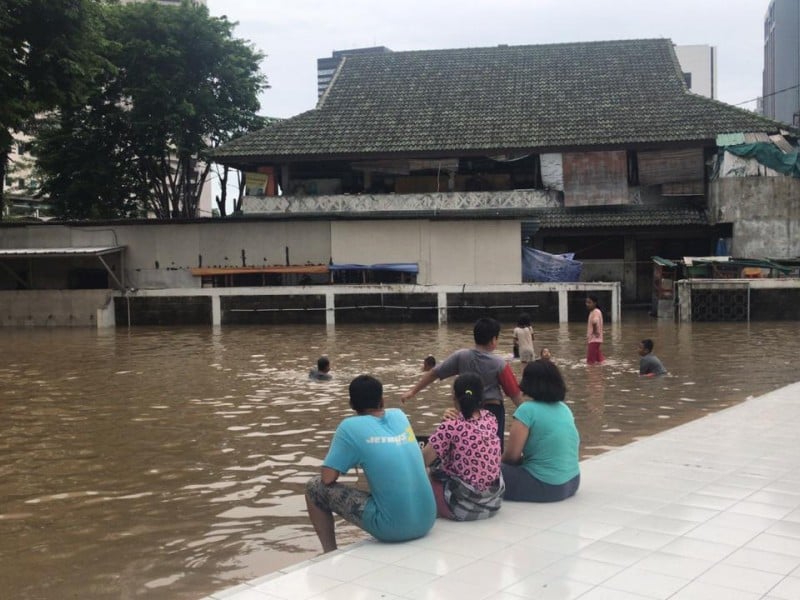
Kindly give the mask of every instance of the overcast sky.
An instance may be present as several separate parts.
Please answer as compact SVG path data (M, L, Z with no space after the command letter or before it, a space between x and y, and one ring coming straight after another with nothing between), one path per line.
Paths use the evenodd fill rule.
M206 0L211 14L237 22L236 36L249 40L267 56L261 66L272 87L262 95L261 115L289 117L314 107L316 100L316 58L329 56L333 50L383 45L395 51L452 48L646 38L669 38L678 45L705 44L717 46L718 98L734 105L760 96L763 61L763 22L769 0L516 0L265 0ZM742 107L755 108L754 101Z

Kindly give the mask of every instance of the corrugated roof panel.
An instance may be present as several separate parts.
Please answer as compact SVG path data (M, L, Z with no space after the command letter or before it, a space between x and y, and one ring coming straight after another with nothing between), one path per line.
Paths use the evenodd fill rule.
M68 256L95 256L107 254L124 250L126 246L116 246L112 247L81 247L59 248L24 248L0 249L0 257L45 257Z

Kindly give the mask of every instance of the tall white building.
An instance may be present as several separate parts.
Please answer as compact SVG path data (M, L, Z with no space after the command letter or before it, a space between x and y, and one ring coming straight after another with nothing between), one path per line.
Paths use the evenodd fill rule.
M714 99L717 98L717 80L716 47L707 45L676 45L675 49L688 89L694 93Z

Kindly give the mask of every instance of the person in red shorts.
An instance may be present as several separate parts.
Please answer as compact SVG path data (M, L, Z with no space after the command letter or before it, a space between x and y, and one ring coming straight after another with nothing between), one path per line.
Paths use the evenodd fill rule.
M591 365L596 364L602 364L605 360L601 347L603 340L603 316L598 304L598 298L594 295L588 295L585 301L586 306L589 311L587 326L587 364Z

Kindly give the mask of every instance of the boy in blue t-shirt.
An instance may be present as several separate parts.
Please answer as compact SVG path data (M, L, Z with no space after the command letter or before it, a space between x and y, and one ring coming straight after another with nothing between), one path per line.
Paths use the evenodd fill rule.
M306 485L306 500L309 516L325 552L337 549L334 526L334 512L371 534L380 541L395 542L423 537L431 528L436 520L436 505L420 449L406 415L400 409L384 409L381 381L367 375L361 375L352 380L349 386L350 405L357 414L344 419L337 428L319 475L312 478ZM336 482L339 476L355 466L361 466L369 484L368 492Z

